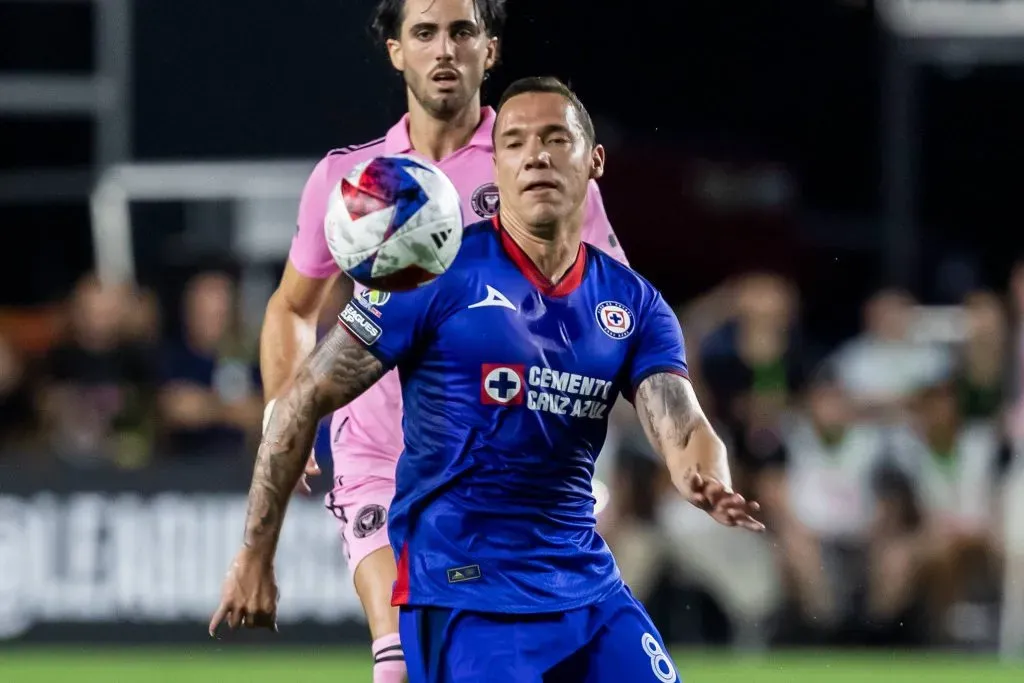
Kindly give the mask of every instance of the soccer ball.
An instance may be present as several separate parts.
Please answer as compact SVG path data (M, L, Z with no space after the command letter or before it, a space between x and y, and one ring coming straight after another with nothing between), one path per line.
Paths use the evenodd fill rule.
M450 179L434 165L409 155L385 155L359 164L334 187L329 197L324 226L328 247L338 266L354 280L368 288L383 291L401 291L413 289L428 283L447 270L457 254L462 241L463 223L460 196Z

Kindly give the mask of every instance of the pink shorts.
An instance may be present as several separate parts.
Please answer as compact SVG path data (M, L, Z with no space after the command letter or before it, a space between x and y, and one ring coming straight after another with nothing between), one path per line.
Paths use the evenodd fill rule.
M395 492L395 479L370 476L359 477L345 477L342 485L342 477L335 477L335 488L325 496L325 504L339 522L340 532L349 569L353 577L360 562L373 552L390 545L387 529L387 513Z

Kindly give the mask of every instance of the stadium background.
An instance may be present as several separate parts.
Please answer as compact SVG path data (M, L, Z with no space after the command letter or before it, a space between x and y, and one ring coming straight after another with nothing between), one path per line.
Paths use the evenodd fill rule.
M613 496L601 523L632 587L648 604L690 681L959 680L971 675L1019 680L1024 643L1024 483L1017 446L1024 434L1024 245L1019 214L1019 159L1024 150L1020 3L916 2L895 32L873 4L851 0L649 3L513 0L501 66L484 85L485 102L518 76L551 73L571 82L594 115L610 161L602 187L610 216L633 264L678 305L700 394L731 443L739 483L764 501L772 532L760 539L715 528L673 498L627 411L617 411L601 467ZM206 2L3 0L0 4L0 219L8 245L0 262L0 680L22 682L74 675L80 680L268 680L297 673L307 680L367 680L366 639L329 514L318 497L294 504L281 546L282 633L276 638L243 636L210 643L203 632L239 532L262 403L253 373L261 311L283 265L303 176L325 150L378 138L404 111L401 83L365 30L369 0ZM847 430L835 457L822 445L846 419L851 400L872 423ZM880 477L856 465L876 455L890 465ZM976 477L967 460L992 465Z

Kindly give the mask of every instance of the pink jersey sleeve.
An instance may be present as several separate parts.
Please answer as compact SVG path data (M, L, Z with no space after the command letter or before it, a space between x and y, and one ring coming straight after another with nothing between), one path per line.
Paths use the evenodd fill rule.
M625 254L607 216L600 191L597 183L591 179L589 189L582 237L583 241L596 247L624 265L629 265Z
M324 233L324 220L328 197L331 187L329 183L329 156L322 159L314 168L305 185L300 200L297 221L297 231L293 238L289 253L289 260L298 272L309 278L322 279L334 275L339 269L329 251Z

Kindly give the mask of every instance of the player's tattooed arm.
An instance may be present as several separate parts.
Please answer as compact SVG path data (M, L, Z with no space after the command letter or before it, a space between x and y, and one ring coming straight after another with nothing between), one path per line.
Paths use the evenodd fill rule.
M677 486L693 472L718 480L727 487L732 487L725 446L707 420L688 379L673 373L656 373L643 380L637 389L634 403L645 432L653 447L664 459Z
M286 506L312 448L319 422L326 415L352 401L382 377L385 371L380 361L339 325L321 341L300 368L286 393L276 403L259 448L250 492L244 539L245 546L272 556L282 527Z
M756 502L746 501L743 496L733 491L725 446L708 421L701 408L689 380L672 373L657 373L643 380L637 389L634 402L647 437L666 462L674 485L694 505L704 510L717 521L728 526L738 526L755 531L762 531L765 527L752 516L760 509Z

